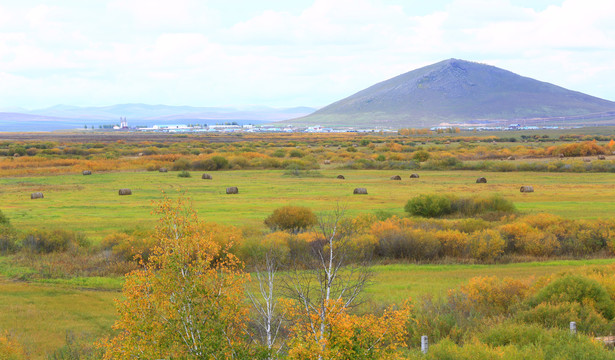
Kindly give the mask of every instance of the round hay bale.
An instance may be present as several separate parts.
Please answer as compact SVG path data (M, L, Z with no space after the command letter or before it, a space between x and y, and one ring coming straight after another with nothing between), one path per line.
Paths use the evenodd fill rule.
M606 160L606 159L605 155L598 155L598 159L601 160Z
M368 194L366 188L355 188L353 192L353 194Z
M561 158L564 158L566 156L563 154L559 154L560 159Z
M487 181L485 177L479 177L478 179L477 177L476 183L487 183Z
M414 173L410 175L410 178L419 178L419 175L415 173Z
M82 173L82 175L90 175L93 173L89 170L84 170Z
M141 152L137 154L139 155L137 156L141 157L145 154Z
M327 165L331 164L331 161L329 160L324 160L324 164Z
M528 192L534 192L534 190L532 186L521 186L520 191L521 192L525 193Z
M163 167L161 167L160 169L159 167L159 172L164 173L168 172L168 169Z
M515 160L516 158L514 156L510 156L506 159L509 160Z
M238 194L238 188L236 187L230 187L226 188L226 194Z
M15 153L14 152L13 157L20 157L20 154L19 153Z
M120 189L119 191L119 195L132 195L131 189L126 189L126 188L124 189Z
M42 192L33 192L35 193L31 193L31 199L40 199L44 198L44 196Z
M345 179L345 178L343 175L339 175L335 178L340 179Z
M394 180L402 180L401 176L397 175L393 176L389 179Z
M212 180L213 179L211 175L207 174L203 174L202 177L202 179Z

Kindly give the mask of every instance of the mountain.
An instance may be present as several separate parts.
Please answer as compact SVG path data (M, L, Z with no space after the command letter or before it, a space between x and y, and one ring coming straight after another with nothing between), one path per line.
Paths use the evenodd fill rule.
M253 124L274 122L294 118L312 113L316 109L307 107L281 108L275 108L259 106L237 107L202 107L135 104L118 104L109 106L97 107L81 107L66 105L58 105L43 109L29 111L22 109L16 111L0 112L0 131L45 131L80 128L102 125L116 124L120 122L120 117L125 117L130 126L141 125L145 126L195 123L212 125L221 122L236 122L242 124L252 123Z
M449 59L409 72L379 83L325 107L308 116L283 122L284 124L307 125L371 127L425 127L448 123L458 124L465 123L517 122L522 121L547 123L557 117L557 123L573 123L615 121L615 102L602 99L522 76L493 66L456 59Z

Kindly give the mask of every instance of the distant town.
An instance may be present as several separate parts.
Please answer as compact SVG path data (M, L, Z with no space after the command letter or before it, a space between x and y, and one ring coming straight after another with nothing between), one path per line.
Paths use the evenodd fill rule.
M326 127L318 125L305 127L289 125L283 126L269 125L240 124L233 122L212 125L202 124L182 124L154 125L150 127L144 126L129 126L126 118L121 118L120 124L114 125L101 125L99 129L112 129L116 131L162 132L171 133L179 133L222 132L226 133L233 132L246 132L250 133L263 132L278 132L294 133L298 132L307 133L333 133L356 132L362 133L379 132L387 132L396 133L399 129L387 128L380 128ZM516 123L500 126L480 126L468 124L448 124L445 126L432 127L428 130L445 133L448 132L453 133L463 131L503 131L526 130L551 129L564 129L577 128L581 126L570 126L524 125Z

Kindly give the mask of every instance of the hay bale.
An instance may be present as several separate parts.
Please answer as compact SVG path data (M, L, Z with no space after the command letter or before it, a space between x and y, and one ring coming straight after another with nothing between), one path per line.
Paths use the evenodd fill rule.
M131 189L126 189L126 188L124 189L120 189L119 191L119 195L132 195Z
M212 180L213 179L211 175L207 174L203 174L202 177L202 179Z
M534 192L534 190L532 186L521 186L520 191L521 192L525 193L528 192Z
M137 154L139 155L137 156L141 157L145 154L141 152Z
M14 152L13 157L20 157L20 154L19 153L15 153Z
M226 194L238 194L238 188L236 187L230 187L226 188Z
M564 158L566 156L563 154L559 154L560 159L561 158Z
M415 173L414 173L410 175L410 178L419 178L419 175Z
M31 193L31 199L40 199L44 198L44 196L42 192L33 192L35 193Z
M367 192L366 188L355 188L353 192L353 194L367 194Z
M340 179L345 179L345 178L343 175L339 175L335 178Z
M514 156L510 156L506 159L509 160L515 160L516 158Z
M331 161L329 160L324 160L324 164L327 165L331 164Z
M393 176L389 179L394 180L402 180L401 176L397 175Z
M161 167L160 169L159 167L159 172L164 173L168 172L168 169L163 167Z
M601 160L606 160L606 159L605 155L598 155L598 159Z
M487 183L487 181L485 177L479 177L478 179L477 177L476 183Z
M84 170L82 173L82 175L90 175L93 173L89 170Z

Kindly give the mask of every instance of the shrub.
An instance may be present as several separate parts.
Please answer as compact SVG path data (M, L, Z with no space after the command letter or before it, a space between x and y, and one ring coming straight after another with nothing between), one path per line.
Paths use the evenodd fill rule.
M301 150L294 149L289 152L289 156L293 158L300 158L304 156L303 152L299 151Z
M182 171L178 173L178 177L187 178L191 177L191 176L190 172L186 171L187 170L182 170Z
M172 167L171 165L171 170L176 171L185 170L189 170L191 165L189 160L185 158L179 158L173 162Z
M0 335L0 359L7 360L24 360L28 358L27 354L25 350L21 344L12 336L6 332L2 332Z
M529 282L509 278L499 279L494 276L489 277L475 277L469 280L468 284L462 286L458 289L450 292L449 297L455 299L455 303L458 308L463 309L467 312L473 311L488 315L507 315L515 306L523 301L529 289Z
M601 315L610 320L615 316L615 303L610 297L606 289L595 280L576 275L568 275L552 282L539 291L529 302L530 306L534 307L542 303L550 303L554 304L558 303L571 302L594 307Z
M82 234L64 230L54 230L50 231L38 230L34 230L26 234L21 241L21 248L32 253L47 253L73 251L89 246L89 242L87 240Z
M468 245L468 235L457 230L452 230L442 230L435 232L434 236L437 238L441 245L441 252L443 256L458 257L462 257L466 252Z
M450 198L444 195L428 195L422 194L408 201L404 207L405 211L415 216L430 217L438 217L452 213L451 200Z
M11 226L5 225L0 225L0 254L7 254L15 252L18 250L17 237L15 231Z
M10 225L10 221L9 220L0 209L0 226L6 226Z
M515 211L514 204L497 193L489 196L483 197L459 198L455 198L452 200L451 205L453 212L469 217L489 212L493 212L510 213Z
M265 225L272 229L274 231L278 229L291 232L296 234L301 231L304 231L317 223L316 215L307 207L293 206L285 206L275 210L271 215L264 220Z
M429 152L422 150L421 150L414 152L412 159L418 162L422 162L427 161L430 157L430 156Z
M487 262L491 262L498 258L503 254L506 243L504 239L503 239L498 231L487 229L472 234L469 238L469 253L472 258Z
M512 347L519 349L525 349L526 353L524 356L512 357L516 359L580 359L605 360L614 358L611 351L587 336L570 336L569 331L552 329L545 329L535 325L516 324L507 322L495 327L488 328L478 337L485 345L499 349L504 349ZM508 357L492 357L508 359Z
M286 150L282 149L277 149L270 155L279 158L284 158L286 155Z
M376 238L378 242L375 251L378 255L391 258L419 260L433 259L439 254L441 245L437 238L430 232L416 229L390 229L380 233Z
M577 322L577 330L586 333L599 334L610 333L613 329L607 320L592 307L583 305L579 303L567 302L559 303L541 303L532 308L518 312L515 318L523 322L538 324L542 326L563 329L568 329L571 321Z
M136 255L140 255L143 260L147 260L151 250L154 246L155 242L149 234L139 234L131 235L120 232L118 233L112 233L104 238L101 243L101 248L104 250L110 250L115 257L124 261L130 261L134 260Z

